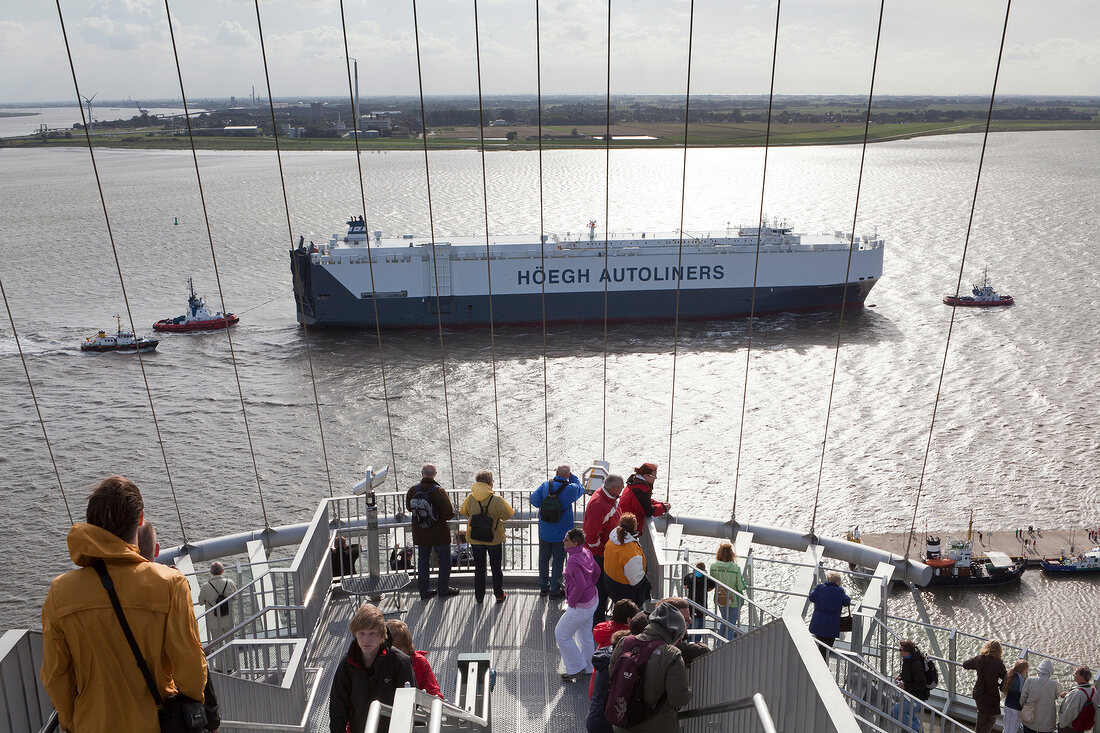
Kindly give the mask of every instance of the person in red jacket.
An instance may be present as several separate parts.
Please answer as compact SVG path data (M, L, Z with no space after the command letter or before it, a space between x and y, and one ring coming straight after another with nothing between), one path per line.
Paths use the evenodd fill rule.
M586 505L583 520L583 528L585 545L591 552L601 571L601 575L597 585L597 603L593 612L593 627L605 621L607 611L608 597L604 582L604 550L610 535L618 526L621 515L618 505L619 498L626 483L620 475L610 474L605 479L602 486L592 494Z
M640 525L645 517L661 516L671 509L671 503L658 501L652 498L653 488L657 470L657 464L647 462L634 469L634 473L627 480L626 487L619 500L619 509L622 514L633 513L640 521Z
M417 687L431 695L443 698L436 678L424 651L414 649L410 630L404 622L398 619L391 619L385 622L393 641L393 647L405 653L411 660Z

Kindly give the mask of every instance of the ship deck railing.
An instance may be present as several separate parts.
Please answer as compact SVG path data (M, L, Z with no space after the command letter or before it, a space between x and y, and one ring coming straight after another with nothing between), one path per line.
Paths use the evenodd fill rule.
M723 538L733 542L747 582L737 637L725 644L720 637L725 628L711 596L703 606L706 630L696 635L718 648L695 662L701 671L728 662L718 675L738 675L750 685L779 669L775 681L796 673L814 694L803 699L798 689L779 686L755 690L740 687L695 698L689 709L728 706L761 691L781 729L794 709L807 720L820 700L839 702L846 716L830 713L822 730L886 730L853 703L868 685L882 687L898 672L896 639L910 637L926 648L941 667L941 685L933 692L932 705L955 721L973 720L972 673L961 669L961 661L977 653L983 637L929 623L916 586L909 585L920 619L889 614L889 583L920 578L921 564L863 546L778 528L680 516L673 522L664 517L646 523L642 541L655 598L683 593L682 576L697 558L714 556L699 549ZM347 623L361 599L340 591L340 577L333 578L329 551L340 534L363 546L356 576L368 578L400 573L415 575L415 567L389 568L390 556L402 559L411 540L402 491L324 499L307 523L206 540L188 547L189 563L250 554L251 579L230 596L232 627L209 641L208 654L213 684L223 702L224 731L322 731L327 729L327 694L335 668L351 643ZM505 561L507 603L475 604L468 589L473 578L468 564L452 569L452 583L464 590L458 597L425 601L402 605L391 595L378 600L383 612L406 620L417 647L428 651L446 700L456 700L458 681L449 677L459 653L487 652L497 673L492 724L514 731L574 730L587 713L588 700L582 685L561 683L556 669L560 659L552 633L561 606L537 594L537 511L528 503L528 491L501 491L517 513L507 524ZM41 730L51 711L37 674L41 661L41 636L35 632L8 632L0 659L0 733ZM833 569L843 572L853 601L853 632L839 640L828 669L805 627L809 591ZM1058 678L1069 678L1074 664L1009 643L1005 646L1031 658L1051 658ZM723 720L752 721L752 730L761 724L746 706L720 713ZM710 714L686 719L686 730L705 730ZM265 570L260 558L271 552L292 554ZM692 667L692 683L703 690L712 676ZM849 571L845 565L855 561L875 569ZM467 492L450 492L456 510ZM181 558L180 548L163 553L165 559ZM579 523L586 499L580 499L575 513ZM877 693L883 700L896 693L884 688ZM861 688L848 689L857 677ZM773 556L759 554L766 546Z

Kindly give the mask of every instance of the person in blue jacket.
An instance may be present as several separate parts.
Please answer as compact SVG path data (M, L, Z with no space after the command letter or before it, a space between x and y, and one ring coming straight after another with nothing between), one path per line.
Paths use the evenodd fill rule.
M570 465L560 465L556 470L555 476L549 481L544 482L530 494L530 505L539 509L539 551L538 555L540 595L555 598L565 597L561 582L566 553L563 544L566 533L574 527L573 503L585 493L579 478L571 473Z
M810 593L807 599L815 605L809 626L809 632L825 645L831 648L840 633L840 617L842 608L850 606L851 599L841 586L841 574L829 571L826 575L826 583L818 584ZM827 662L828 651L822 647L820 652Z

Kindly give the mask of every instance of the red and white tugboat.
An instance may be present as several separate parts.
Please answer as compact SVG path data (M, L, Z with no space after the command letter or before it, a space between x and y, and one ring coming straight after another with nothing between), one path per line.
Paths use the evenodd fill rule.
M1012 295L999 295L989 282L987 270L983 275L983 281L981 285L973 284L971 296L960 296L948 295L943 297L943 303L953 306L975 307L1009 306L1015 304Z
M160 340L136 335L131 332L122 330L120 316L116 314L117 326L117 333L109 336L104 330L99 331L95 336L87 337L80 347L82 351L99 352L117 351L130 352L147 352L155 350Z
M190 293L187 313L176 318L160 320L153 325L154 330L174 332L209 330L216 330L228 327L235 324L239 321L239 317L233 313L225 314L221 312L213 313L207 308L203 299L195 294L192 278L188 278Z

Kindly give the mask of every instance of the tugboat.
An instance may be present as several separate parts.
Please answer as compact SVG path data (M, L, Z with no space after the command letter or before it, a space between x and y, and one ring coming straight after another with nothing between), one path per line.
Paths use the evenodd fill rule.
M213 313L207 308L203 299L195 294L192 278L188 278L190 293L187 313L172 319L162 319L153 325L154 330L174 332L209 330L216 330L229 327L239 322L239 317L232 313L226 315L221 312Z
M1092 573L1100 573L1100 547L1095 547L1075 555L1066 555L1063 550L1059 558L1045 558L1041 560L1042 569L1045 573L1054 575Z
M160 340L147 337L137 336L131 332L122 330L120 316L116 314L117 328L116 334L110 336L103 330L99 331L95 336L87 337L80 347L81 351L100 352L118 351L129 352L147 352L155 350Z
M971 296L960 296L948 295L943 297L943 303L953 306L975 307L1009 306L1015 304L1012 295L999 295L990 284L987 271L983 271L983 281L981 285L973 284Z
M1018 581L1026 568L1026 558L1013 558L1001 552L991 551L984 556L974 557L972 553L972 514L966 540L950 539L942 550L940 537L926 536L925 564L933 568L933 575L928 586L985 586L1002 585Z

